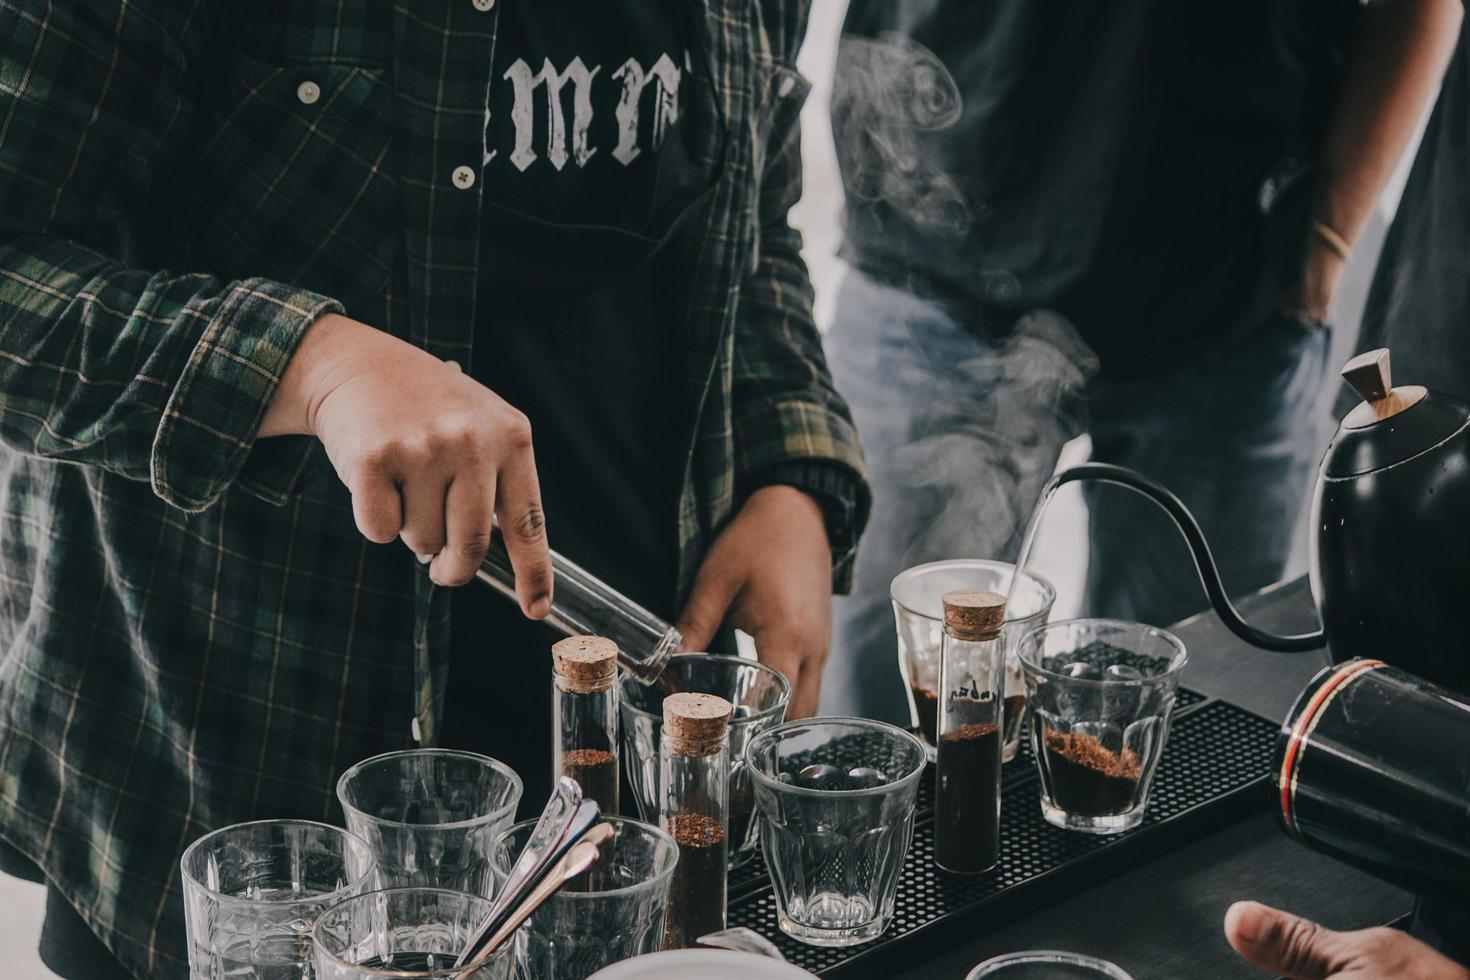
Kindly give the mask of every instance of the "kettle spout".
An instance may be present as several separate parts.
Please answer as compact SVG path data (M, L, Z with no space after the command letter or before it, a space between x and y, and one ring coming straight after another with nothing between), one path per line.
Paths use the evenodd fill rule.
M1068 483L1088 481L1108 483L1128 488L1151 500L1167 513L1183 537L1193 559L1200 581L1212 607L1225 626L1240 639L1256 647L1282 653L1304 652L1323 649L1327 644L1323 629L1295 635L1275 635L1246 622L1234 606L1225 590L1209 546L1197 521L1177 496L1163 486L1132 470L1111 464L1087 463L1067 469L1053 477L1040 498L1045 501L1056 488Z

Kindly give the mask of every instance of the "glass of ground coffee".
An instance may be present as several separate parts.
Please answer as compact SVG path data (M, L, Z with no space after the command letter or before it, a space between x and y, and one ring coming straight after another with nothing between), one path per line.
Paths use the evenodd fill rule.
M501 761L474 753L437 749L418 749L383 754L355 764L340 777L336 790L349 828L369 844L385 887L435 887L492 897L488 858L493 841L512 821L523 789L519 776Z
M297 980L310 975L312 922L331 905L375 887L372 854L364 841L342 829L309 821L269 820L228 826L201 837L189 846L181 860L191 978L250 977L265 980Z
M664 935L671 880L679 852L674 840L658 827L621 817L603 819L615 829L612 838L600 847L600 857L585 875L569 883L540 906L517 932L514 939L517 960L522 977L582 980L611 963L658 950ZM532 834L535 820L516 824L500 835L491 851L491 866L497 882L502 882Z
M949 590L979 590L1008 595L1015 566L1007 562L976 559L953 559L912 566L894 578L890 591L897 633L899 666L907 688L913 721L934 756L939 695L939 677L943 618L942 595ZM1003 730L1003 759L1009 761L1018 749L1025 706L1025 689L1016 655L1018 641L1028 630L1049 620L1056 595L1053 585L1037 572L1026 570L1012 600L1001 635L1007 658L1005 723Z
M1165 744L1180 674L1187 660L1184 644L1169 632L1139 623L1097 619L1075 619L1034 628L1021 639L1018 652L1027 687L1030 742L1041 778L1041 803L1044 819L1063 828L1098 834L1118 833L1136 826L1143 819L1152 780Z
M568 777L579 783L584 799L596 802L605 815L619 814L618 714L617 647L610 639L592 636L574 636L553 644L553 723L554 777Z
M664 722L660 750L661 824L679 846L679 858L671 883L664 948L693 948L701 935L722 931L726 924L726 893L728 858L729 720L733 710L729 702L715 695L683 692L671 695L664 700Z
M998 861L1001 795L1004 653L1001 636L1006 600L1001 594L986 591L960 590L943 594L945 621L940 686L934 832L934 859L937 866L946 871L971 874L990 870Z
M892 920L899 878L912 836L916 799L926 759L924 745L916 736L893 725L859 718L819 718L784 723L754 738L746 751L761 819L761 846L772 877L779 928L793 938L808 944L833 947L854 945L879 937Z
M335 905L319 918L312 933L317 980L374 980L412 976L432 980L511 980L515 965L513 945L506 943L471 973L453 967L455 961L491 908L490 901L461 892L427 888L397 888L363 894Z
M782 722L791 694L790 684L780 672L749 658L688 652L670 657L663 676L678 691L712 694L731 702L734 712L729 726L730 766L728 849L731 867L740 866L752 857L759 846L752 784L745 762L745 749L754 736ZM660 810L658 771L665 689L643 683L625 671L621 677L621 699L623 754L628 781L640 816L647 822L658 822Z

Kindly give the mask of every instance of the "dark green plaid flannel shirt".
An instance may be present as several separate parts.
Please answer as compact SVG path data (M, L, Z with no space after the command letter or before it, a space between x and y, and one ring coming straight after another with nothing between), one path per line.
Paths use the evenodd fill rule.
M0 0L0 835L31 857L136 976L185 975L178 854L207 829L268 815L333 819L335 777L355 759L409 744L412 718L432 740L445 663L447 605L403 547L369 545L355 531L348 498L314 440L253 438L274 389L303 332L320 313L343 310L448 359L469 360L479 266L478 187L456 188L456 167L480 168L494 16L470 0ZM681 580L687 588L701 554L759 471L807 459L863 473L849 414L831 386L812 319L810 283L785 214L800 194L797 113L807 88L793 67L805 12L779 0L689 0L697 11L729 137L713 203L681 245L690 289L688 354L677 382L687 415L688 461L678 512ZM315 102L297 96L305 81L320 89Z

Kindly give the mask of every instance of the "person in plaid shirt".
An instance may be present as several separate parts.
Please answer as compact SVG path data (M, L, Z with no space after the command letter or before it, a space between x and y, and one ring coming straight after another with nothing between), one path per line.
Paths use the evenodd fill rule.
M679 621L693 648L708 647L722 626L743 626L795 685L793 715L815 709L833 586L843 589L868 500L856 435L824 365L799 238L785 216L801 193L797 115L808 86L793 67L806 12L798 2L705 0L676 8L611 2L590 21L570 4L498 0L260 2L0 0L0 829L4 866L49 882L47 961L66 977L177 977L187 974L177 857L191 840L221 825L262 817L336 818L332 786L344 767L375 752L442 740L449 668L548 659L496 633L465 637L459 609L500 601L447 588L470 580L498 520L515 564L521 612L539 618L552 596L547 540L604 574L653 569L629 591ZM481 746L526 735L485 712L450 725ZM557 211L577 199L596 213Z

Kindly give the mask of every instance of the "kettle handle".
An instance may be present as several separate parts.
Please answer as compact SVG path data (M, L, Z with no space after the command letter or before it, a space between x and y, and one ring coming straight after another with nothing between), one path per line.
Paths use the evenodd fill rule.
M1047 500L1053 490L1068 483L1085 481L1109 483L1125 487L1153 501L1167 513L1181 533L1194 561L1199 578L1212 607L1227 628L1242 640L1262 649L1286 653L1303 652L1321 649L1326 646L1325 632L1320 628L1308 633L1286 636L1269 633L1246 622L1235 608L1224 588L1212 553L1197 521L1177 496L1159 484L1130 469L1110 464L1086 463L1063 471L1052 478L1040 499Z

